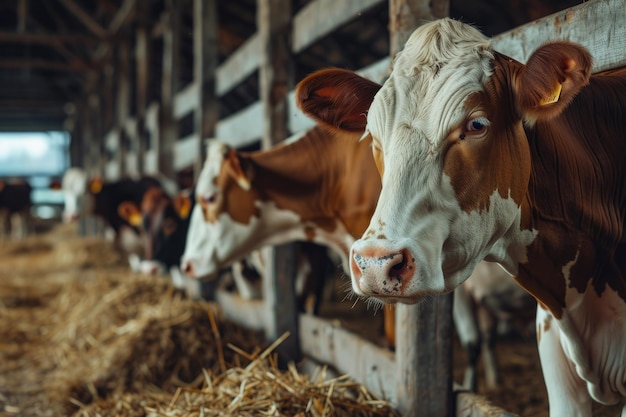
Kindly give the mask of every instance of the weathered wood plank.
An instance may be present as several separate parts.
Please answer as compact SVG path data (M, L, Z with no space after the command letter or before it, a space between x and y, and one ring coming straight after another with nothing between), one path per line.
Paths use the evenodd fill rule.
M197 178L202 168L204 151L201 139L214 136L216 125L219 118L219 102L216 93L216 81L218 61L218 39L217 0L194 0L193 42L194 46L194 83L197 87L195 96L197 104L194 113L194 131L199 139L196 144L195 159L193 166L195 178Z
M185 116L189 113L197 108L198 104L198 83L192 82L185 87L176 94L174 98L173 106L173 110L174 118L178 120Z
M173 165L175 171L179 171L185 168L192 167L196 162L201 144L200 137L197 133L193 133L179 140L175 143L173 155L174 160Z
M597 0L586 2L565 10L537 20L494 37L492 42L495 49L521 62L525 63L534 50L545 42L558 39L567 40L581 44L589 49L594 59L594 73L610 69L626 66L626 3L622 0Z
M167 6L166 18L167 24L163 37L162 69L160 115L160 132L158 144L158 169L166 178L174 178L175 174L173 166L173 150L178 134L177 125L174 114L174 101L179 85L181 29L181 2L170 0L166 2Z
M506 411L490 403L485 397L468 392L458 392L456 395L456 417L517 417L517 415Z
M255 33L240 47L232 54L228 58L217 70L216 79L216 94L221 97L259 68L261 60L261 48L259 34Z
M252 144L260 140L262 133L261 129L264 119L263 107L261 102L256 102L228 118L221 119L217 124L215 137L235 148Z
M370 391L378 396L394 403L397 401L397 391L394 382L396 375L396 364L393 352L369 342L336 324L331 321L309 315L301 314L299 319L300 327L300 342L303 353L317 361L333 365L341 373L349 375L352 379L361 383Z
M296 53L301 51L309 46L319 39L335 30L346 23L375 6L381 4L385 0L352 0L348 1L326 0L317 0L309 3L293 18L293 36L292 51Z
M222 290L217 290L215 294L215 298L226 318L235 322L242 324L248 328L258 330L265 330L267 323L267 311L263 300L248 300L244 299L237 294L230 293Z

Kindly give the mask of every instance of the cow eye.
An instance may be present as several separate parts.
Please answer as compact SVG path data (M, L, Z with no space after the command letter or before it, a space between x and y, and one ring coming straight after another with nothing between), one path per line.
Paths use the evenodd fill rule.
M203 198L203 202L208 204L212 204L216 202L217 200L217 194L215 193L213 193Z
M490 121L485 117L477 117L468 121L466 127L466 134L471 136L478 137L482 136L486 131L489 125L490 125Z

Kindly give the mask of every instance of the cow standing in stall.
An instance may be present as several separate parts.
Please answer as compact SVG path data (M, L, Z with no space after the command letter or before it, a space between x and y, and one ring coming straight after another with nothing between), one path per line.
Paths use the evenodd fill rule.
M332 247L341 256L344 268L348 267L349 245L364 232L374 211L381 187L380 178L373 159L369 140L357 141L363 132L338 138L323 128L313 127L301 137L293 138L269 150L250 153L239 152L215 140L209 146L206 161L196 186L197 205L193 212L182 265L183 271L191 277L209 277L262 246L302 240L306 240ZM478 291L463 292L458 296L456 309L466 314L457 314L456 327L468 354L469 364L465 379L468 389L476 390L476 365L481 353L486 366L487 386L493 388L497 380L497 372L493 349L493 331L497 322L493 315L499 311L486 308L483 301L491 297L526 300L526 304L519 306L522 311L532 304L532 299L518 286L500 273L492 278L480 273L473 279L476 288L484 288L484 279L500 283L486 296ZM388 305L385 312L385 331L388 344L395 347L395 310ZM481 311L479 321L475 314L475 307ZM315 278L325 274L313 273ZM320 266L313 261L312 266Z
M164 187L171 192L175 192L175 186L162 179L149 176L138 178L126 178L110 182L105 182L99 177L89 177L81 168L69 168L62 178L62 186L65 202L63 217L64 221L69 222L76 220L82 216L93 215L103 220L113 233L112 239L115 247L129 253L142 253L144 244L143 239L140 235L141 218L124 211L128 208L121 203L128 201L140 204L146 191L152 187Z
M467 279L481 259L499 262L537 301L537 340L552 416L591 417L593 400L603 404L617 404L626 393L626 244L624 235L626 211L626 70L590 76L592 59L588 51L579 45L559 40L539 47L524 65L492 49L490 40L473 27L451 19L442 19L423 25L414 32L395 61L391 75L376 95L374 83L345 70L329 69L310 76L299 85L297 101L303 110L334 130L367 130L384 185L368 230L351 248L350 268L354 293L389 303L417 303L425 297L452 291Z
M22 238L28 235L33 226L33 221L31 213L32 202L31 197L32 187L28 182L21 180L16 180L10 181L0 180L0 215L1 231L3 238L8 238L13 237ZM18 228L13 227L18 222Z

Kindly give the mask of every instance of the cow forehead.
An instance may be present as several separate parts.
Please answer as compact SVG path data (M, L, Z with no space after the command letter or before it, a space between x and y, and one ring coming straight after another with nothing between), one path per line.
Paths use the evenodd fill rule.
M206 194L215 191L217 188L215 184L216 180L220 173L225 157L228 148L227 145L216 140L210 140L207 146L207 155L202 169L198 177L196 188L196 193L199 195Z
M490 45L490 41L473 27L450 19L443 19L422 26L414 31L401 52L397 56L392 73L374 98L368 113L368 129L375 139L382 143L383 150L388 139L395 136L398 132L412 131L425 139L418 145L428 147L430 152L438 148L451 127L461 122L467 111L464 107L465 100L474 93L483 89L492 72L493 52Z

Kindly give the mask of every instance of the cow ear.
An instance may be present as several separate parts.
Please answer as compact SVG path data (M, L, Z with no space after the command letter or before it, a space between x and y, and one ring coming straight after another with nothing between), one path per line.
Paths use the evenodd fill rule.
M592 57L586 49L579 45L573 43L560 41L546 44L535 51L531 56L521 74L518 85L517 97L520 108L525 118L531 121L542 119L550 119L557 116L562 112L581 89L588 84L592 65Z
M245 171L242 167L241 161L238 155L236 150L230 148L227 152L225 159L226 169L228 173L237 183L243 190L249 191L251 187L251 173Z
M296 101L298 106L303 112L333 131L364 132L366 125L366 116L375 95L381 86L374 82L362 77L351 71L337 68L329 68L312 73L301 81L296 88Z
M141 212L138 206L133 202L129 201L125 201L120 203L118 207L118 213L120 217L126 221L131 225L137 227L141 226L142 222L142 217Z
M185 219L189 216L191 209L192 204L191 197L187 194L183 194L179 193L174 197L173 202L173 206L175 211L180 219Z

